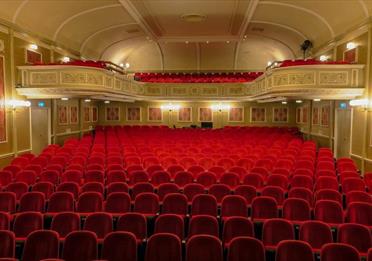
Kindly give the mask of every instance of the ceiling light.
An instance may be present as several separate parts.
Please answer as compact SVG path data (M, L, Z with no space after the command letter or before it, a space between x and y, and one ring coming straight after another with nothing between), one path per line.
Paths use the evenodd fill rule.
M72 60L68 57L66 56L62 58L62 61L65 63L67 63L71 61Z
M39 47L35 44L31 44L30 43L29 48L33 50L37 50L38 48Z
M189 41L185 41L186 44L189 44Z
M271 66L272 64L272 62L270 61L268 61L267 66Z
M121 62L119 66L121 67L124 67L124 64L122 63Z
M219 103L217 104L213 104L211 105L211 109L214 111L220 111L220 112L224 110L229 110L231 106L228 104Z
M350 42L348 43L347 43L346 47L348 50L356 48L356 44L354 42Z
M296 103L300 104L304 101L301 100L296 100Z
M322 100L318 98L316 98L312 100L315 102L320 102Z
M87 103L92 101L90 100L92 99L85 99L84 102L88 102Z
M110 101L107 100L103 102L106 104L110 104Z
M160 106L162 110L175 111L180 109L180 105L179 104L175 104L169 103L168 104L162 105Z
M209 44L209 41L206 41L207 44Z
M63 101L68 101L70 99L66 97L64 97L60 99Z
M127 63L125 63L125 67L127 70L130 66L130 65L127 61Z
M287 101L282 101L281 103L285 105L286 103L287 105Z
M229 42L231 41L226 41L227 44L231 43Z
M14 108L19 107L29 107L31 106L31 102L30 101L20 100L8 100L7 102L6 100L6 105Z
M328 56L324 55L321 55L319 58L319 60L323 62L328 60Z

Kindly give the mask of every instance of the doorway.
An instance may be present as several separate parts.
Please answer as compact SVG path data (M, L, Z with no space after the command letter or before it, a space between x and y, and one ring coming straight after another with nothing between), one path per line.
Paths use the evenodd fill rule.
M340 106L336 109L335 118L335 154L336 158L346 157L350 157L350 145L351 125L351 109L349 106L346 108L340 108Z
M43 149L51 143L51 116L50 109L45 107L31 107L31 116L32 138L32 153L36 154L40 154Z

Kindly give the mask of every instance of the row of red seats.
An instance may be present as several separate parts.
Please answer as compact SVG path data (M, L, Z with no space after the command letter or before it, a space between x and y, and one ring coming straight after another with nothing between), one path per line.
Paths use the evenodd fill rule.
M197 74L187 73L135 73L134 78L137 81L145 82L166 83L214 83L237 82L249 82L254 80L260 76L263 72L241 72L235 73L206 73L202 74L198 73Z
M156 193L146 192L142 192L136 196L132 206L130 195L124 192L114 192L108 195L105 202L101 193L93 192L83 192L78 198L75 205L75 200L73 194L69 192L60 191L52 193L46 205L45 199L43 194L39 192L30 192L21 197L18 212L34 211L50 213L51 214L66 211L74 211L83 214L105 211L116 215L132 211L141 213L148 216L155 216L159 213L168 213L177 214L182 216L193 215L208 215L216 217L220 215L223 218L231 216L241 216L246 217L250 216L254 220L276 218L281 215L285 218L294 222L300 222L312 219L324 221L336 227L345 222L357 223L372 227L372 203L356 201L349 203L344 213L342 206L338 201L322 199L316 201L313 210L310 204L306 200L298 198L289 198L283 201L281 206L273 197L267 196L258 196L253 199L249 208L248 203L245 198L239 195L225 195L221 201L221 207L219 212L218 203L216 197L210 194L201 194L194 196L191 202L191 209L189 210L189 202L186 196L181 194L175 193L167 194L161 203ZM11 193L3 192L1 202L1 211L14 213L16 210L15 195Z
M45 260L56 261L60 257L67 261L83 261L96 260L99 256L106 261L138 261L138 247L134 235L129 232L112 232L104 238L101 251L99 251L99 242L95 234L89 231L75 231L70 233L63 242L63 252L59 253L60 244L58 235L55 231L40 230L32 233L28 236L24 247L22 260L27 261ZM182 252L182 241L176 236L169 233L158 233L149 238L146 247L144 261L162 261L166 260L179 261L224 261L223 246L220 240L216 237L208 235L196 235L191 237L185 245L186 253L184 259ZM239 261L243 260L260 261L265 261L265 249L262 242L252 237L240 237L234 238L227 248L227 261ZM280 240L275 252L275 261L281 261L298 260L315 261L311 246L304 241L294 240ZM360 261L359 252L355 247L341 243L328 243L323 246L320 252L320 261ZM6 257L1 260L14 261L15 243L14 235L10 232L0 231L0 252ZM368 261L372 260L372 249L368 254Z

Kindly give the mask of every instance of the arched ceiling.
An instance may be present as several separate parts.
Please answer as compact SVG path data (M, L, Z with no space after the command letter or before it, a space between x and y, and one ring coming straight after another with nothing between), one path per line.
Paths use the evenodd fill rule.
M366 21L372 12L372 1L365 0L190 0L1 0L0 5L0 19L8 24L12 24L29 32L80 53L82 57L89 59L102 59L120 63L130 62L132 71L161 70L262 70L268 62L273 60L292 59L300 55L299 45L306 39L313 41L314 47L318 48L349 29ZM199 15L194 22L181 18L185 15Z

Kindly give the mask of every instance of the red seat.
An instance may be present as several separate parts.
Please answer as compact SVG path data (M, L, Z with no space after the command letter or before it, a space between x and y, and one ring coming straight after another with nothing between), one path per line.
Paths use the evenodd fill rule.
M35 211L36 212L44 212L45 208L45 197L43 193L39 192L29 192L24 194L23 194L21 198L20 197L19 212Z
M156 194L148 192L144 192L137 195L135 199L134 206L134 211L146 215L154 216L158 213L160 208L159 203L159 198Z
M330 243L326 245L321 249L321 253L320 257L322 261L358 261L360 260L358 252L354 247L345 244L339 243Z
M124 260L129 261L137 261L137 244L135 235L129 232L118 231L116 232L111 232L104 238L103 242L101 258L108 261L120 261Z
M127 184L123 182L112 182L114 183L110 183L106 188L106 194L108 195L115 192L120 192L129 193L129 188Z
M359 252L360 253L367 254L368 250L368 249L372 247L372 240L371 233L368 228L368 227L358 224L343 224L339 226L338 231L338 240L336 240L340 243L344 243L352 246L356 248Z
M13 176L12 172L5 170L1 170L0 173L0 186L6 186L12 182L13 180Z
M29 188L27 183L22 182L13 182L15 183L11 183L5 187L5 191L12 192L16 195L16 200L19 200L22 196L23 194L27 193Z
M190 166L187 170L187 172L191 173L195 178L198 174L199 174L206 171L205 170L203 167L202 167L198 165L193 165L195 166Z
M149 177L146 171L142 170L136 170L131 173L129 177L129 182L132 186L133 185L137 183L143 182L147 182L149 181Z
M16 211L16 194L13 192L0 192L0 211L4 212L8 212L12 213Z
M186 246L186 261L223 261L223 250L222 245L218 237L207 235L195 235L188 240Z
M215 184L211 186L210 185L209 191L208 191L210 195L213 195L216 199L218 204L220 204L223 198L231 193L229 186L224 184Z
M267 180L267 185L270 186L275 186L280 187L285 190L287 190L288 186L288 178L285 176L277 174L273 174L269 176Z
M335 201L341 204L342 204L342 194L335 190L329 189L321 189L316 192L315 197L316 201L321 200L330 200Z
M301 261L314 261L314 258L311 247L308 243L300 241L290 240L284 240L279 243L277 247L276 256L275 260L278 261L303 260Z
M372 204L372 199L371 195L366 192L360 191L351 191L347 193L346 194L346 205L347 207L350 203L357 202L363 202Z
M25 240L26 237L32 232L38 230L42 230L43 228L43 217L41 213L35 212L24 212L16 215L14 220L13 229L15 235L18 240Z
M265 261L265 250L263 245L261 241L252 237L237 237L233 239L232 238L231 242L228 247L228 252L227 257L228 255L228 261L240 261L244 260L257 261Z
M282 205L285 197L285 192L281 187L273 186L266 186L262 189L261 194L262 196L271 197L275 199L278 205Z
M155 234L160 233L168 233L172 234L176 236L181 240L184 238L184 221L182 217L178 215L174 214L162 214L156 219L154 232Z
M56 191L65 192L70 192L74 197L74 199L77 199L79 195L80 191L80 188L78 184L74 182L66 182L59 184L56 189Z
M226 218L223 227L222 239L223 239L224 246L227 247L234 238L245 236L248 237L253 237L254 235L254 230L252 222L246 217L232 216L233 217Z
M346 218L347 222L354 223L356 223L368 226L372 226L372 204L360 202L353 202L355 203L350 203L347 208L346 214Z
M27 261L38 261L43 259L54 258L58 258L59 254L59 236L57 232L53 231L43 230L38 230L40 231L35 231L29 234L26 240L23 251L23 255L22 260Z
M40 192L44 194L45 198L45 199L49 199L50 195L53 193L55 188L53 183L49 182L39 182L32 186L32 191L35 192Z
M18 172L15 178L15 181L19 182L23 182L29 185L36 183L36 179L37 177L35 171L31 170L23 170L19 172Z
M283 218L291 221L296 222L310 220L311 218L311 209L309 204L306 200L298 198L289 198L284 201L283 208Z
M254 173L250 173L245 176L244 176L243 180L243 184L248 185L250 185L256 188L257 189L261 189L259 188L263 187L264 182L264 178L259 174Z
M95 233L98 239L103 239L108 233L112 232L113 228L113 222L112 217L110 214L102 212L103 213L93 213L88 215L85 220L83 229L89 231L91 231Z
M293 188L306 188L312 190L313 188L313 181L312 177L305 175L297 175L293 177L290 183L290 187Z
M160 185L159 185L158 189L158 193L159 199L161 202L167 194L173 193L177 193L181 190L180 189L176 184L172 183L165 183Z
M366 189L366 187L364 181L360 178L347 178L343 180L342 185L342 189L343 193L347 193L351 191L365 191Z
M239 185L240 183L240 178L238 174L231 172L226 172L225 174L224 172L220 178L220 183L223 184L227 185L232 189Z
M190 238L194 235L205 234L214 236L218 237L219 235L219 227L218 222L216 218L208 215L196 215L191 218L189 228L189 232L188 234Z
M184 186L193 182L193 176L190 172L184 171L180 171L175 174L174 179L175 184L176 184L181 187L185 187Z
M147 222L146 218L143 214L137 213L126 213L119 217L119 218L117 222L117 226L116 230L119 231L124 231L133 233L136 237L138 243L141 243L147 236Z
M74 198L72 193L68 192L61 191L59 192L54 192L51 196L48 203L48 212L51 213L56 213L63 212L74 211Z
M97 255L98 251L97 246L97 238L94 232L87 231L74 231L67 235L64 244L63 252L63 256L62 256L65 261L89 261L97 259Z
M147 244L145 256L145 261L182 261L182 255L181 240L176 236L172 234L166 233L158 233L160 234L155 234L150 237Z
M301 224L299 232L299 239L308 243L309 243L312 248L314 252L319 252L323 245L333 242L332 235L331 227L327 224L323 222L319 221L306 221Z
M182 194L176 193L172 193L166 195L163 200L162 211L162 213L167 214L175 214L183 216L186 216L188 212L188 200L186 196Z
M102 194L95 192L85 192L80 195L78 200L77 203L77 212L84 214L98 212L102 211L103 207L103 198Z
M247 203L244 197L237 195L228 195L223 198L221 206L221 215L223 218L235 216L247 217L248 211Z
M342 207L339 202L328 200L320 200L316 202L314 210L314 216L316 220L319 220L327 223L334 224L340 224L344 222L343 212Z
M337 179L334 177L325 176L323 177L319 177L316 182L314 188L315 191L323 189L332 189L338 191L339 189L339 187Z
M170 174L168 172L164 171L156 171L152 174L151 179L151 183L155 186L159 186L160 184L169 183L171 179Z
M101 170L87 170L85 173L85 178L84 182L93 182L104 183L104 172Z
M72 182L76 183L80 185L82 183L83 173L81 171L75 170L67 170L62 174L61 181L64 182Z
M202 185L206 188L208 188L212 185L217 183L217 180L216 175L210 172L203 172L199 174L196 179L196 182Z
M217 216L217 202L215 197L211 195L205 194L201 194L195 196L192 201L191 210L191 215L209 215L215 217Z
M108 185L115 182L126 182L126 175L124 171L122 170L111 170L107 172L107 177L106 184Z
M282 219L272 218L274 219L269 219L264 222L263 227L263 232L262 241L265 247L270 249L275 248L280 241L285 240L295 240L294 229L292 225L289 221Z
M130 212L131 206L131 199L128 193L124 192L113 192L108 195L105 203L104 204L104 211L113 214L121 214L125 213Z
M261 196L253 199L252 204L252 212L251 217L252 215L252 220L262 220L274 218L278 217L278 210L277 203L275 199L271 197L267 197Z
M136 183L132 188L132 198L135 199L138 194L146 192L151 193L149 192L153 193L155 190L154 186L150 183L146 182L139 182L141 183Z
M10 226L11 216L9 213L4 212L0 212L0 230L10 230Z
M56 231L59 235L59 237L63 239L64 238L71 232L80 230L80 217L77 213L69 212L60 212L62 213L58 213L53 217L51 225L51 230Z
M191 202L195 196L206 193L204 188L201 184L197 184L193 183L192 184L188 184L184 186L184 188L183 192L187 197L189 202Z
M293 188L289 190L288 194L288 198L298 198L306 200L309 204L311 207L313 204L313 192L310 190L306 188Z
M14 233L10 231L0 230L0 260L13 260L11 259L15 257L15 237Z

